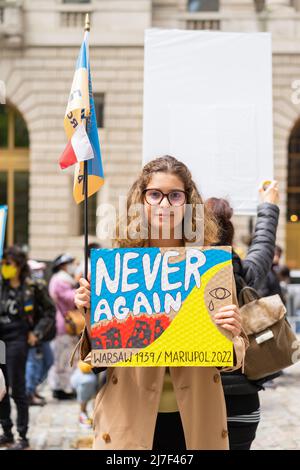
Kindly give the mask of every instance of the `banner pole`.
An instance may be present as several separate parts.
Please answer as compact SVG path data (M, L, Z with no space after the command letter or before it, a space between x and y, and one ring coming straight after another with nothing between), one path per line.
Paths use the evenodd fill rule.
M87 161L84 161L84 176L83 180L84 200L84 278L87 279L88 275L88 174Z
M88 277L88 162L84 160L84 170L83 181L84 203L84 278L87 279ZM85 24L84 31L90 31L90 27L89 14L87 13L85 17Z

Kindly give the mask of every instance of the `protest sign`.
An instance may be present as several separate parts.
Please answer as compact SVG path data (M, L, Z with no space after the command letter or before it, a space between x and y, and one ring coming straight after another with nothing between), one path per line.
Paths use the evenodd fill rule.
M271 37L269 33L246 33L211 31L192 31L151 29L146 31L145 42L143 153L143 162L147 162L158 156L168 154L184 162L190 170L203 198L218 197L229 199L236 214L256 214L259 185L264 179L273 179L272 55Z
M1 259L3 254L3 250L5 237L5 233L7 214L7 207L6 205L2 206L4 205L0 206L0 261Z
M233 366L233 346L230 333L215 324L214 317L220 307L232 304L232 284L233 276L231 247L191 247L180 248L137 248L103 249L92 250L91 261L91 322L92 364L98 367L111 366Z

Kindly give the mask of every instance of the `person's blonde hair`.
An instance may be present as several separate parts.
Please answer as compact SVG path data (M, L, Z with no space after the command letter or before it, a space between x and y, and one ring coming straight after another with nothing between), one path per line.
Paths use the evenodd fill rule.
M129 190L127 198L127 221L119 221L117 229L117 240L115 245L119 247L144 247L148 246L148 239L141 238L130 239L128 235L128 228L136 216L132 216L128 215L128 210L131 205L138 204L144 204L144 197L143 192L146 188L152 176L157 172L173 174L177 176L183 182L187 197L186 204L192 205L192 230L196 230L196 204L204 204L203 200L192 178L191 173L185 164L171 156L167 155L155 159L146 164L143 168L140 174ZM204 205L204 245L207 246L218 242L218 236L219 230L217 222L210 208ZM127 238L120 238L120 226L122 222L128 227L126 228ZM184 242L191 242L191 240L187 240L183 235Z

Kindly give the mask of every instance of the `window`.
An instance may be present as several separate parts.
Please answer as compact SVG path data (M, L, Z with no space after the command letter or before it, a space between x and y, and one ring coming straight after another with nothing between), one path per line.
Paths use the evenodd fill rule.
M11 149L18 148L29 148L29 136L26 124L21 114L15 109L11 107L3 105L0 105L0 148L7 148Z
M104 113L105 97L104 93L94 93L94 99L96 115L97 123L98 128L104 128Z
M29 201L29 171L15 171L14 174L14 231L14 243L21 245L27 245L28 241L28 223Z
M29 136L25 122L21 115L17 113L15 113L14 118L14 141L15 147L20 148L28 148L29 146Z
M191 12L219 11L219 0L188 0L188 10Z
M286 262L291 269L300 269L300 246L299 242L300 236L300 120L298 120L291 132L288 147L288 165L287 188L287 208L286 215L287 219L286 228Z
M0 172L0 205L7 205L7 189L6 191L7 185L7 173L5 172Z
M29 136L26 124L22 116L13 106L1 105L0 108L0 205L4 204L8 205L7 233L6 240L8 245L15 243L22 245L28 245L28 224L29 202Z
M300 123L297 123L291 134L289 144L288 167L288 190L287 200L288 204L287 213L287 222L300 222Z
M1 106L0 104L0 148L7 147L8 147L8 111L6 106Z
M259 12L263 11L265 7L265 0L255 0L255 3L256 11Z
M63 0L62 3L67 4L75 4L86 3L90 3L90 0Z

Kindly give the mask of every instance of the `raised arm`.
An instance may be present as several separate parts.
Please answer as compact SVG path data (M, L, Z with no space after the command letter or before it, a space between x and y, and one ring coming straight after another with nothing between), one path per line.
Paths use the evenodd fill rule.
M261 187L260 191L262 202L258 207L257 212L257 218L254 235L248 252L246 258L242 260L244 279L247 284L255 288L259 288L262 281L264 281L271 268L274 255L276 237L279 215L279 208L277 204L279 199L278 188L278 184L275 180L268 188L265 192Z

